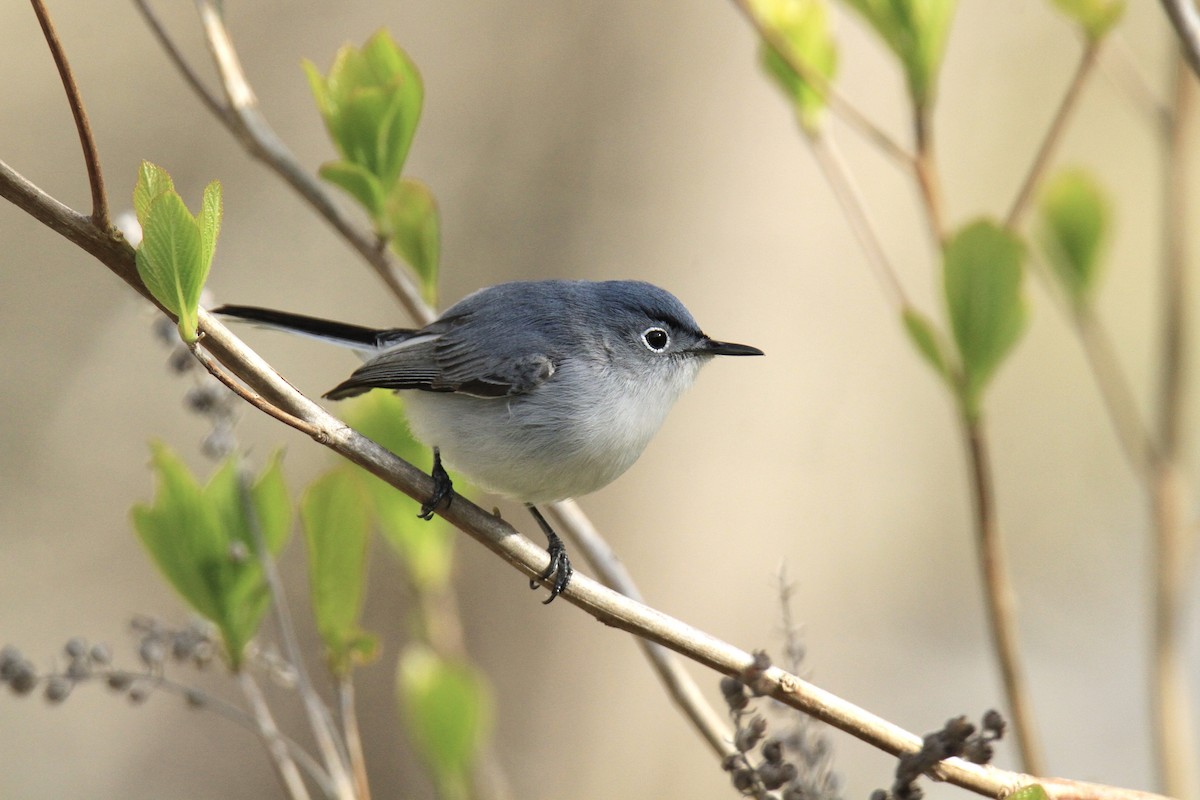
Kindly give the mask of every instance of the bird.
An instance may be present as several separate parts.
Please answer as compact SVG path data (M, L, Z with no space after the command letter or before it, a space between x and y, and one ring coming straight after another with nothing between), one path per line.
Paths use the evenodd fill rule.
M752 346L715 340L704 334L688 309L670 292L640 280L536 280L501 283L469 294L422 328L374 328L254 306L226 305L213 310L220 315L341 345L358 351L365 362L323 396L338 401L378 388L404 392L407 420L414 437L433 449L434 493L423 503L419 516L427 520L453 497L447 465L481 488L523 502L547 538L549 565L538 578L550 587L549 604L566 589L574 571L563 544L537 506L589 494L611 483L634 463L661 426L674 403L694 381L700 368L714 356L760 356L764 351Z

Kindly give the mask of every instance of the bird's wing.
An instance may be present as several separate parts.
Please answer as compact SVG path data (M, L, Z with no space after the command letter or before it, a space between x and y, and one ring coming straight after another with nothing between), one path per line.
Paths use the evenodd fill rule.
M331 399L340 399L363 393L373 388L408 389L442 392L457 392L485 398L507 397L529 392L549 378L556 369L554 360L532 341L522 346L509 339L500 353L494 348L495 337L466 336L465 318L444 318L366 362L347 379L325 395Z

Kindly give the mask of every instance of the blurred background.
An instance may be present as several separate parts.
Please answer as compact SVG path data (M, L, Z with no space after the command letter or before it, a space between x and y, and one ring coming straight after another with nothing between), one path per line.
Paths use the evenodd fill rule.
M267 118L308 168L334 157L299 64L304 57L327 69L337 47L387 26L424 73L426 104L406 172L429 183L442 206L444 305L483 285L528 278L644 278L678 294L713 336L761 346L768 357L711 364L633 470L581 504L622 555L650 604L740 646L782 654L779 569L787 565L814 682L917 733L1003 703L981 605L962 448L952 402L910 347L779 94L758 69L756 40L731 3L414 0L401 2L227 2L228 21ZM110 642L123 662L135 663L127 621L142 612L182 624L187 614L138 547L128 508L152 495L146 440L163 439L203 472L205 423L182 408L188 383L169 372L146 304L100 265L8 204L0 205L0 355L5 371L0 429L0 636L50 670L69 635ZM1040 285L1031 280L1032 325L988 398L999 504L1020 601L1020 626L1040 730L1055 775L1152 788L1146 696L1148 515L1144 497L1122 458L1075 337ZM672 708L633 642L561 601L546 609L509 566L462 536L455 582L469 650L496 690L495 747L515 798L734 797L710 751ZM90 111L114 207L127 206L141 158L165 166L192 207L211 178L224 182L225 222L210 285L218 301L267 305L374 325L407 324L398 307L342 241L212 120L170 65L131 5L61 0L49 3ZM90 685L59 707L0 693L0 798L254 798L279 795L266 755L251 734L163 695L137 708ZM961 3L945 60L936 127L950 220L1006 210L1081 52L1075 33L1047 2ZM1144 410L1154 388L1161 165L1153 126L1103 69L1089 86L1058 161L1091 167L1113 196L1117 226L1099 306ZM86 210L89 196L77 140L55 70L29 6L0 3L0 158L67 204ZM392 712L395 636L408 612L387 551L376 548L365 624L385 637L383 659L359 673L366 750L377 798L433 794ZM834 123L909 292L926 311L942 315L929 239L912 184L871 146ZM902 79L890 58L857 18L838 14L842 91L899 138L908 139ZM354 367L352 356L303 341L247 330L244 337L299 388L315 398ZM238 432L255 459L283 444L290 484L297 489L333 462L325 449L247 409ZM1126 53L1164 98L1171 39L1156 3L1134 3L1121 27ZM830 733L847 798L890 784L894 761L839 733ZM212 77L191 4L161 1L157 9L194 62ZM297 609L305 609L303 561L295 545L284 560ZM504 505L505 515L541 541L520 508ZM692 670L716 704L717 675ZM285 726L299 711L280 691ZM1197 622L1191 615L1188 643L1197 662ZM217 693L233 688L213 675L201 681Z

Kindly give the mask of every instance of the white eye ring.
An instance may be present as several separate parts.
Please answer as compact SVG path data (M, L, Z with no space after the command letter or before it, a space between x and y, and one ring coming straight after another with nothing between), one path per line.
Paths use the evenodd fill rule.
M645 346L651 351L656 353L660 353L666 350L670 343L670 335L665 329L655 326L646 329L641 335L641 339Z

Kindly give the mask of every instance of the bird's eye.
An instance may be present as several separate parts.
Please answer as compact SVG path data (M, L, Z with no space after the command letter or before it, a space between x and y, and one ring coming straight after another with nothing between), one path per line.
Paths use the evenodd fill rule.
M651 327L642 332L641 339L647 348L656 353L661 353L667 348L670 342L669 334L663 328L657 327Z

